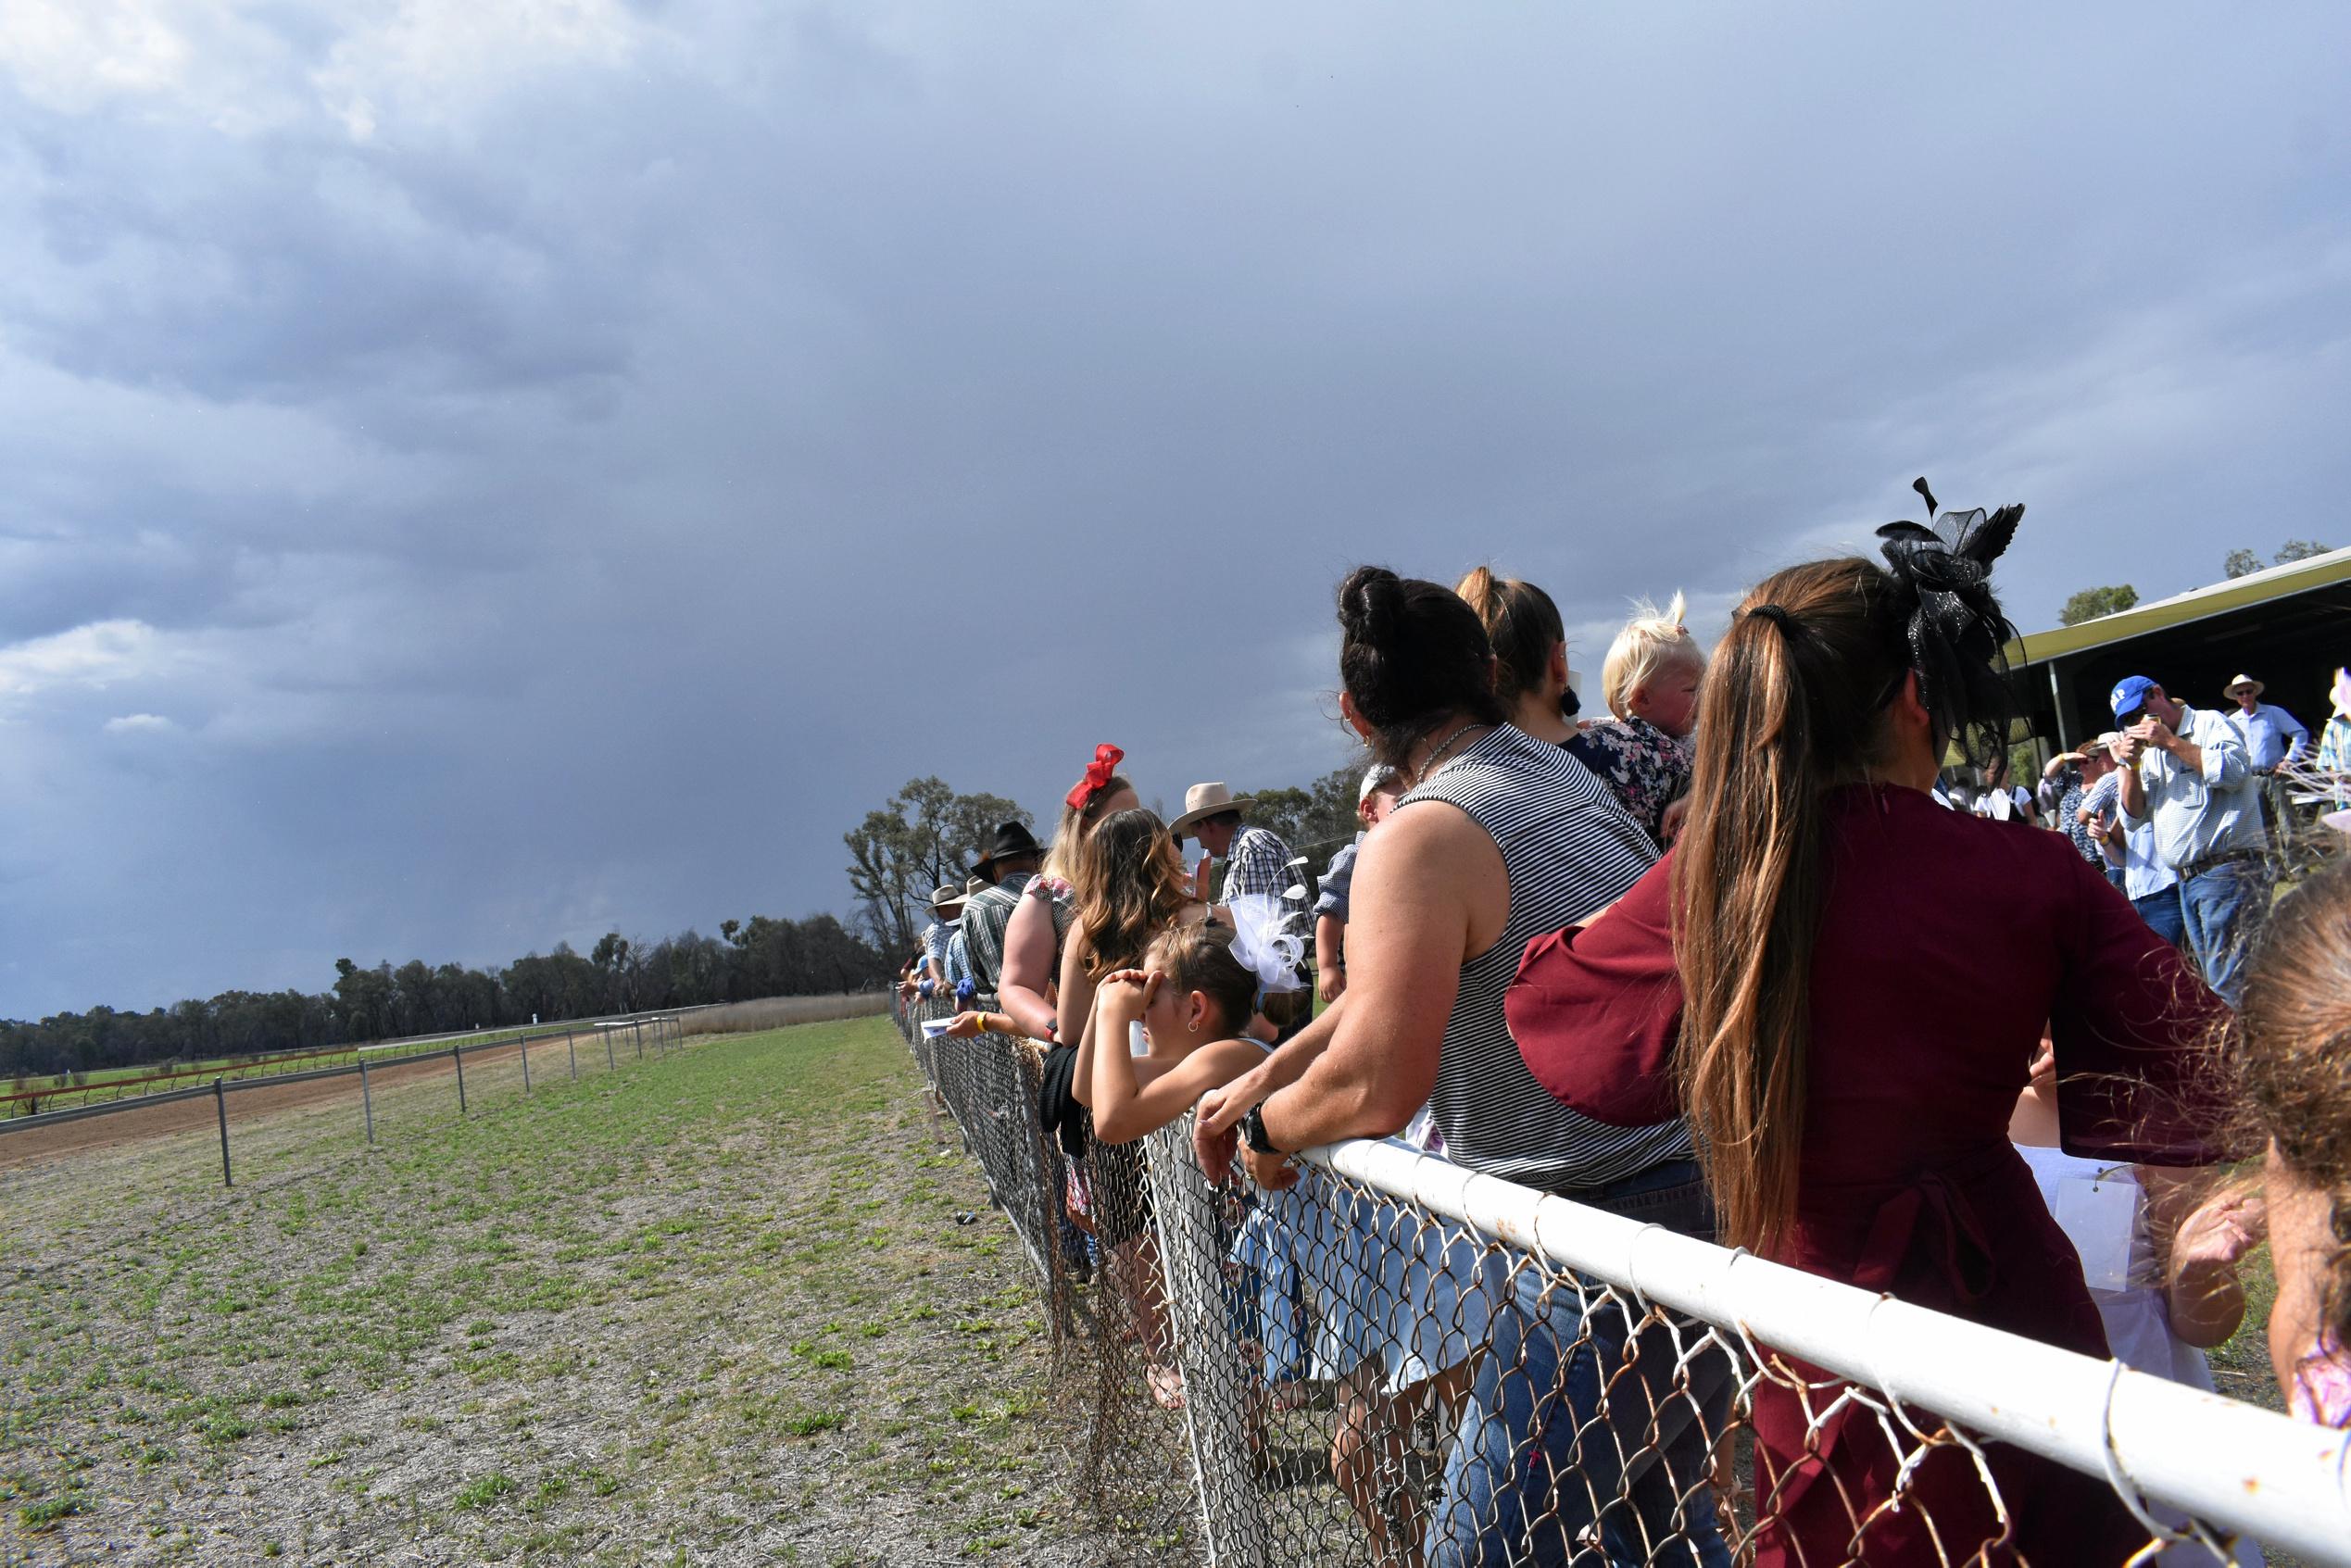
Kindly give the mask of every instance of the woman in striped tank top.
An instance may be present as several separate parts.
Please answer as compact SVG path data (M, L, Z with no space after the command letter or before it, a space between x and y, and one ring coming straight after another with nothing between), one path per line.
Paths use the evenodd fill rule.
M1359 855L1353 884L1348 992L1262 1066L1201 1101L1196 1135L1204 1167L1220 1174L1245 1133L1244 1161L1260 1185L1279 1190L1297 1181L1283 1151L1398 1133L1426 1102L1453 1160L1491 1174L1707 1236L1713 1222L1685 1127L1677 1122L1634 1129L1602 1124L1564 1106L1528 1073L1504 1022L1503 996L1529 938L1590 918L1636 882L1656 857L1648 837L1582 763L1509 724L1493 692L1493 652L1477 614L1447 587L1362 567L1340 586L1342 712L1377 755L1414 786ZM1612 1505L1622 1488L1634 1506L1610 1506L1600 1524L1613 1561L1729 1561L1704 1501L1682 1511L1677 1495L1707 1469L1707 1423L1686 1416L1722 1405L1728 1386L1674 1404L1686 1419L1654 1449L1661 1461L1627 1479L1616 1456L1642 1449L1601 1426L1595 1443L1578 1446L1628 1332L1620 1313L1542 1298L1538 1270L1464 1287L1461 1308L1478 1296L1490 1314L1465 1373L1469 1396L1424 1546L1429 1562L1566 1562L1598 1499ZM1650 1557L1641 1537L1688 1542L1682 1557ZM1588 1329L1598 1353L1567 1354Z

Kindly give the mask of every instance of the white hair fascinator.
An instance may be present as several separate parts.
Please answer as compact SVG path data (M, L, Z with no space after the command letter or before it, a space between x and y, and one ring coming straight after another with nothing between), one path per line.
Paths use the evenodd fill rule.
M1235 933L1232 949L1234 957L1257 978L1262 992L1270 994L1303 989L1299 973L1306 951L1305 914L1287 899L1265 894L1236 895L1227 904Z

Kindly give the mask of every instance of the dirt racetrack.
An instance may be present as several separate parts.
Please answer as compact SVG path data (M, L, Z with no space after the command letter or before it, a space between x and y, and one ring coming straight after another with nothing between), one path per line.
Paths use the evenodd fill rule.
M211 1096L197 1096L144 1108L127 1099L122 1110L24 1131L0 1131L0 1170L216 1125L217 1111ZM355 1072L342 1076L308 1079L283 1085L227 1088L226 1103L233 1145L239 1123L286 1110L347 1099L356 1126L360 1119L361 1077ZM377 1090L446 1078L454 1098L455 1063L448 1055L369 1071L370 1085ZM473 1076L504 1070L497 1081L519 1080L521 1046L509 1043L467 1050L464 1060L471 1095ZM534 1075L550 1070L568 1075L567 1060L559 1042L540 1041L533 1067ZM599 1043L591 1036L577 1043L594 1050L596 1071L606 1071Z

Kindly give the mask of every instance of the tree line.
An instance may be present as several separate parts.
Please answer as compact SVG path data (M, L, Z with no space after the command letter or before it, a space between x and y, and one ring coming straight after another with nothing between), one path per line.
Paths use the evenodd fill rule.
M894 965L831 913L795 920L763 916L723 921L716 938L690 931L649 944L609 932L585 957L562 942L544 955L534 952L495 970L419 960L364 968L348 959L338 960L333 985L322 993L229 991L143 1012L99 1007L30 1022L0 1021L0 1078L163 1065L231 1056L310 1049L415 1035L434 1034L787 995L822 995L866 988L886 981Z

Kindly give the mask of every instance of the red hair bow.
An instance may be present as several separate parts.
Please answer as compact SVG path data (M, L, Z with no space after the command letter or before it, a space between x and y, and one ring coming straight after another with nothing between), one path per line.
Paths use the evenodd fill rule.
M1067 795L1066 803L1070 809L1083 811L1090 805L1095 796L1108 784L1125 754L1121 748L1107 743L1098 745L1094 759L1088 764L1081 780Z

